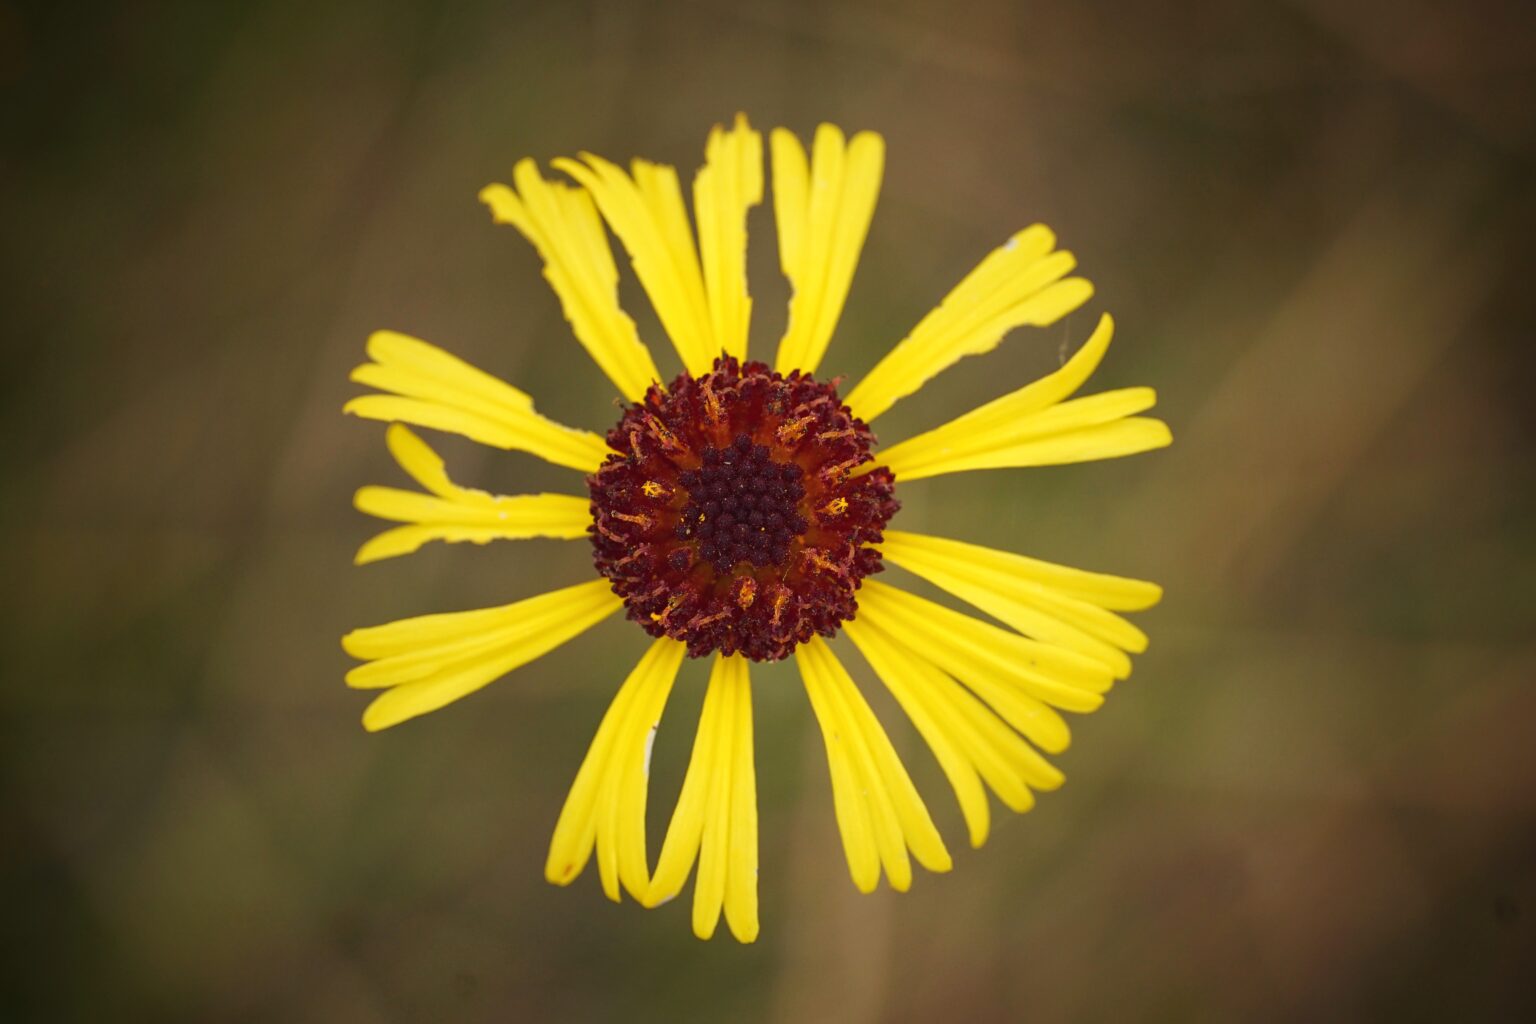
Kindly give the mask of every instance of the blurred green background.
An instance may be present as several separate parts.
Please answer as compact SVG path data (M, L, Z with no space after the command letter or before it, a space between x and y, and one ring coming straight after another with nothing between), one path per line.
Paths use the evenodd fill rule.
M736 1021L1497 1019L1536 1014L1536 643L1532 273L1536 273L1536 21L1525 3L1406 0L1071 3L331 3L0 4L0 249L5 327L0 498L4 951L0 1019L9 1020L731 1020ZM1084 312L960 366L878 424L888 440L928 427L1054 366L1108 308L1120 330L1094 389L1151 383L1178 440L1171 450L1109 464L954 476L908 486L898 524L1163 582L1166 602L1141 618L1154 644L1101 713L1077 722L1066 787L1020 819L1000 811L989 846L971 852L943 777L888 702L874 698L957 856L952 875L919 877L910 894L856 895L840 856L823 756L801 686L784 665L756 673L764 933L754 948L691 937L686 899L650 913L604 901L591 871L567 892L541 880L547 838L586 744L643 638L619 619L460 704L376 737L363 734L337 639L347 629L417 613L499 604L588 576L585 545L556 542L445 547L355 570L350 557L376 526L349 508L356 486L402 482L375 425L340 416L367 333L383 326L421 335L517 383L560 420L602 429L616 416L608 385L572 340L529 247L474 200L522 155L642 155L694 171L708 126L737 112L808 135L820 119L884 132L890 148L883 197L826 372L859 376L990 248L1035 219L1052 224L1099 290ZM506 492L571 486L563 470L443 439L456 478ZM674 799L704 683L686 667L659 743L652 805L657 833ZM771 352L785 303L766 205L752 217L755 353ZM665 369L677 365L637 287L624 294Z

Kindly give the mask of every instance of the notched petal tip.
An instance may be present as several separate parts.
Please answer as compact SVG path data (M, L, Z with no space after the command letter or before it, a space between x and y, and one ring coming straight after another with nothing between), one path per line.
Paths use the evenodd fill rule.
M477 195L477 199L489 209L493 223L517 226L523 221L521 205L516 195L510 187L501 183L492 183L483 187Z

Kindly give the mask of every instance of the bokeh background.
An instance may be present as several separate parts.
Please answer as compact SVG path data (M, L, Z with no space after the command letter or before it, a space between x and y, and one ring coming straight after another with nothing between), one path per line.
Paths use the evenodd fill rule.
M0 5L0 257L5 346L0 487L0 770L4 1020L729 1020L733 1021L1511 1019L1536 1011L1536 495L1532 279L1536 269L1536 26L1529 4L1403 0L1073 3L893 2L146 3ZM765 931L755 947L691 937L686 899L650 913L604 901L591 871L568 891L541 881L548 834L593 729L643 639L618 619L458 705L378 736L364 734L336 638L349 628L422 612L499 604L586 576L585 546L551 541L435 548L356 570L350 555L377 526L349 508L356 486L401 482L376 425L340 416L367 333L388 326L429 338L530 390L553 417L601 429L616 415L608 385L571 339L529 247L474 200L521 155L642 155L694 169L708 128L738 111L809 134L820 119L883 132L890 146L884 195L826 372L859 375L988 250L1035 219L1052 224L1099 288L1084 312L955 369L879 423L886 438L927 427L1057 364L1108 308L1120 327L1097 387L1154 384L1178 440L1171 450L1108 464L948 477L907 487L899 524L1163 582L1166 602L1142 618L1154 645L1060 761L1069 783L971 852L945 782L900 716L876 701L957 855L952 875L919 877L910 894L856 895L841 859L820 743L799 682L783 665L756 675ZM569 487L561 470L443 439L458 479L505 492ZM687 668L657 745L656 830L675 797L705 680ZM772 349L785 300L766 205L753 214L756 352ZM637 287L624 292L666 370L676 365Z

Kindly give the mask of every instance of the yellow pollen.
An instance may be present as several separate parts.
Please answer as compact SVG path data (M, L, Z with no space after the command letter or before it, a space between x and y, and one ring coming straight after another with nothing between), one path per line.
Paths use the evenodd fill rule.
M814 422L814 416L806 415L794 420L788 421L780 425L776 432L777 439L783 444L789 444L799 439L804 433L810 423Z
M660 623L665 626L668 620L682 603L685 597L680 594L676 594L668 600L667 606L660 612L651 614L652 620Z
M804 552L804 560L807 565L837 576L842 577L846 575L842 567L830 560L820 549L808 548Z
M771 625L777 627L780 623L781 615L784 607L788 600L788 594L781 588L777 590L773 599L773 609L771 617Z
M642 486L643 493L648 497L655 498L666 496L670 489L660 482L652 480L647 480Z
M824 505L821 511L831 516L837 516L842 514L848 510L848 501L842 497L838 497Z
M687 447L676 436L661 420L652 414L646 412L645 419L647 427L652 434L663 447L671 451L682 452L687 451Z
M714 392L710 381L706 378L701 387L705 401L706 413L712 424L718 426L723 418L723 411L721 402Z
M839 480L845 478L849 472L860 464L860 458L856 457L840 463L827 466L821 470L820 475L827 480Z
M740 607L744 609L749 608L755 600L756 588L756 581L749 576L741 579L737 594L737 601Z

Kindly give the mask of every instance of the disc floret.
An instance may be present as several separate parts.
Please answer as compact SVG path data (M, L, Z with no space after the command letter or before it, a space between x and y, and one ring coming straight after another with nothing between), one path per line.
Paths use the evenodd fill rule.
M814 635L831 636L855 611L860 579L883 568L877 547L886 523L897 508L889 470L854 471L872 460L873 434L842 403L834 385L797 372L782 376L764 364L721 356L703 376L679 375L666 389L654 384L640 401L629 406L606 439L614 452L588 480L592 502L594 563L626 603L628 616L652 634L687 642L690 656L739 653L753 660L778 660Z

